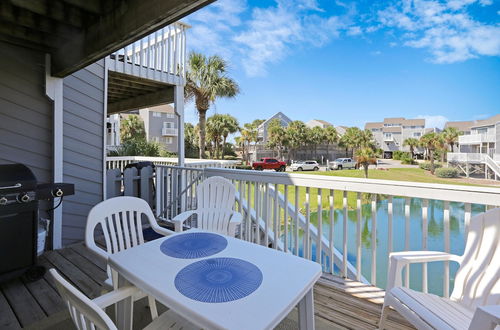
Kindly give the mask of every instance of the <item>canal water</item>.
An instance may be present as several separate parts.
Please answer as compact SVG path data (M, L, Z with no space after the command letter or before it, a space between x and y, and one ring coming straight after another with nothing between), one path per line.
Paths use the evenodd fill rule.
M377 248L376 283L378 287L385 288L386 284L388 264L388 211L387 200L382 200L377 203L377 225L376 242L372 242L372 226L371 205L367 204L363 205L361 224L362 252L361 258L362 274L367 280L371 281L371 252L373 243ZM428 207L428 250L444 251L444 202L430 200ZM450 203L450 252L459 255L463 253L465 245L464 203ZM393 251L403 251L405 244L405 229L404 198L394 198L393 199ZM411 199L410 210L410 250L422 250L422 199ZM444 267L442 262L428 263L428 288L429 292L442 295L443 291L443 279ZM357 210L348 211L347 227L348 233L348 260L354 267L356 264L356 236ZM343 238L343 210L336 210L334 216L334 245L342 254ZM410 288L421 291L422 285L422 274L421 265L412 265L410 272ZM323 236L328 239L330 231L329 215L327 211L323 211ZM450 261L450 291L453 287L453 281L458 265ZM485 205L472 205L472 216L485 211ZM303 234L300 232L299 247L299 253L303 256ZM316 244L312 242L312 255L314 260L316 255ZM317 213L311 213L311 222L316 224ZM325 255L327 265L330 260ZM335 266L335 271L339 273L339 268ZM288 240L293 244L292 239Z

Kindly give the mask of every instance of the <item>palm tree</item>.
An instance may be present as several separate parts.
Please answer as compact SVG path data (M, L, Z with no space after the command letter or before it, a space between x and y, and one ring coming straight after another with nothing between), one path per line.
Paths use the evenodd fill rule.
M446 143L450 148L452 153L453 151L454 153L454 145L458 143L458 139L460 135L460 132L454 127L448 127L444 129L442 133L443 137L446 142Z
M338 141L339 138L337 130L333 126L329 126L325 128L324 135L324 140L326 144L327 150L327 158L329 158L329 145L338 142Z
M223 125L222 130L223 143L222 152L222 159L224 159L225 153L225 148L228 135L236 133L239 129L239 125L238 121L235 117L228 114L224 114L222 118Z
M212 146L213 153L213 158L219 158L219 149L221 142L223 138L224 126L224 118L223 120L224 115L220 114L216 114L208 118L206 128L207 132L208 140Z
M293 158L295 158L297 149L304 145L306 140L307 136L306 137L307 132L305 124L301 121L296 120L291 122L288 126L286 130L287 137L290 150Z
M351 151L356 147L360 129L356 127L351 127L347 128L345 133L340 139L340 145L345 148L346 154L345 152L345 157L349 157L348 151L351 149Z
M282 157L282 153L287 143L287 137L285 132L285 128L281 124L280 119L273 119L268 126L267 146L273 150L277 150L278 154L278 157L281 161Z
M131 140L145 142L146 140L146 135L144 125L144 123L141 118L137 115L128 115L126 119L122 123L120 131L121 137L122 142L131 141Z
M317 159L317 146L324 141L325 137L325 133L323 128L319 126L315 126L310 130L309 137L309 141L314 147L314 158Z
M239 86L235 81L227 76L227 64L225 60L216 55L208 57L199 53L193 52L189 54L188 63L189 68L186 74L186 83L185 92L187 101L194 98L196 108L199 116L199 158L205 158L206 120L206 114L211 104L213 104L217 98L224 97L234 98L239 92Z
M362 167L363 165L365 178L368 178L368 171L369 165L376 161L376 155L373 149L369 147L362 147L356 151L357 162L359 166L360 164Z
M429 156L431 165L431 169L430 170L433 175L434 173L434 153L439 144L439 139L438 134L434 133L433 131L422 136L420 139L421 144L425 147Z
M403 146L407 146L409 147L412 158L414 158L415 154L415 147L416 149L419 145L420 147L420 142L418 139L414 138L408 138L403 141Z

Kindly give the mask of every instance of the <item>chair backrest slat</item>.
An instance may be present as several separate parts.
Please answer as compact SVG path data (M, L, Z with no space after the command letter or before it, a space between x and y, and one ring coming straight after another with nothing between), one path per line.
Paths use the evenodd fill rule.
M457 272L455 279L455 283L453 292L451 299L459 302L465 306L473 309L479 306L494 304L500 304L500 208L496 208L478 215L471 219L469 229L466 245L460 268Z
M228 234L229 223L232 214L235 201L235 194L236 190L233 184L225 178L214 176L216 177L210 177L198 184L196 192L197 194L197 207L198 211L197 226L198 228L216 232L223 234Z
M49 272L54 279L56 287L63 300L67 306L71 317L78 330L93 330L97 328L107 330L117 330L116 326L105 312L91 300L78 290L61 276L55 269L50 269Z
M124 196L109 199L102 202L93 207L87 218L85 241L88 248L94 251L98 250L106 254L110 255L121 251L144 243L144 238L142 228L142 217L145 216L151 221L156 221L154 216L148 203L140 198ZM106 245L105 251L97 246L94 238L96 227L100 224ZM112 276L110 268L108 266L108 276Z

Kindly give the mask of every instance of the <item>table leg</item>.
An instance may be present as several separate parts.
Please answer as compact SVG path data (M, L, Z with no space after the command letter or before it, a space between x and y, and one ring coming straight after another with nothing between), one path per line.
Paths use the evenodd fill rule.
M298 305L298 309L299 329L304 330L314 330L315 326L314 319L314 306L313 291L312 287L301 300Z
M132 330L133 322L133 298L131 296L127 298L120 301L116 304L116 325L118 329L122 330ZM125 286L130 285L127 280L118 274L118 289Z

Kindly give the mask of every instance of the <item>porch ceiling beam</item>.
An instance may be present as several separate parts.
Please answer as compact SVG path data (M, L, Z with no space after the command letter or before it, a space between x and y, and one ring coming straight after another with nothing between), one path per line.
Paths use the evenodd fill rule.
M64 77L129 44L146 36L156 30L171 23L216 0L152 0L148 1L140 0L129 0L118 5L111 14L101 17L99 21L78 34L69 42L60 47L52 54L53 66L52 76Z
M83 28L86 17L79 8L72 6L65 5L63 1L52 0L49 2L45 0L40 0L36 1L30 0L9 0L13 5L28 12L34 13L40 16L48 18L63 24L71 25L79 28Z
M174 100L174 87L170 87L163 90L156 92L133 97L123 100L111 103L108 103L108 114L118 113L120 112L132 110L164 104L172 103Z

